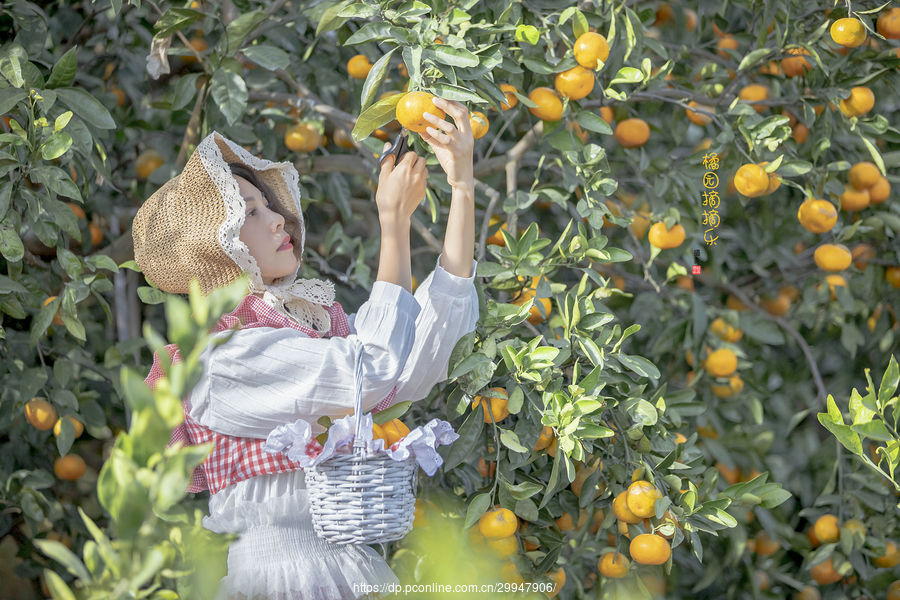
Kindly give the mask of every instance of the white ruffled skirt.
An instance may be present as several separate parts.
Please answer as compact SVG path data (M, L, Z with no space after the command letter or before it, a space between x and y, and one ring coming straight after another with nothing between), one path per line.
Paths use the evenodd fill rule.
M373 549L364 545L335 545L318 538L313 527L303 471L252 478L229 487L210 497L210 516L204 518L203 527L221 533L236 532L239 536L229 549L226 577L221 580L216 600L344 600L353 599L378 600L391 595L385 591L372 593L371 589L384 590L400 582L382 557Z

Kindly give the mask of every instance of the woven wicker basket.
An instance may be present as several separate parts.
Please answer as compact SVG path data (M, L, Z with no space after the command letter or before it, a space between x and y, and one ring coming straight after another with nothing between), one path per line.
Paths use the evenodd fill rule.
M352 454L338 455L306 471L306 479L314 529L320 538L335 544L378 544L401 539L411 531L414 520L418 465L412 456L403 461L396 461L381 453L367 452L361 433L363 419L358 417ZM362 416L362 362L357 361L355 377L356 382L355 415Z

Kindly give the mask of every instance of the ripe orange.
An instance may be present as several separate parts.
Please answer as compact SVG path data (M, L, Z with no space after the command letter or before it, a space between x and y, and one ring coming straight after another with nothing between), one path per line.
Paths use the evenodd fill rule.
M782 544L777 540L772 540L765 531L761 531L756 534L755 538L756 552L759 556L764 557L770 556L779 550Z
M523 290L511 303L518 306L524 305L531 297L536 299L529 311L529 316L526 320L533 325L543 322L547 316L549 317L552 306L551 298L535 298L534 294L536 290L533 288ZM544 314L541 314L538 304L543 305Z
M819 589L809 585L807 585L802 588L802 590L794 595L793 600L821 600L821 595L818 590Z
M792 129L792 137L796 143L801 144L805 143L808 137L809 132L809 128L805 124L801 123L797 123Z
M553 590L547 593L548 597L552 598L556 596L565 584L566 576L564 569L561 567L555 571L544 574L556 584Z
M863 44L866 40L867 35L866 30L862 23L857 19L851 18L843 18L835 21L832 25L830 30L832 38L837 44L847 48L855 48Z
M504 558L515 555L519 553L519 544L515 534L507 537L496 539L492 539L487 541L488 546L493 552L496 555Z
M784 316L790 310L791 300L787 294L783 294L779 293L775 298L769 298L765 297L761 298L760 303L761 307L767 312L775 316Z
M650 227L648 237L649 243L653 246L662 249L671 249L679 247L684 241L685 237L685 231L682 225L677 223L672 226L672 228L667 230L664 222L659 222Z
M617 519L626 523L631 523L633 524L640 523L643 518L634 514L627 505L627 489L617 495L613 502L613 511Z
M502 112L513 108L518 104L518 99L515 93L519 91L509 83L501 83L499 86L506 96L506 102L501 104Z
M479 111L475 111L469 114L469 121L473 134L474 139L479 139L488 133L489 126L489 122L485 114Z
M404 438L409 434L409 428L397 418L382 424L381 427L386 437L385 442L385 447L390 447Z
M526 583L513 562L508 562L507 561L501 569L501 578L504 582L518 585Z
M900 579L891 583L888 587L886 600L900 600Z
M157 169L163 165L165 161L161 155L154 150L150 149L139 154L135 162L136 175L139 180L145 180Z
M741 44L731 35L726 35L717 40L717 54L724 59L728 59L729 57L727 50L737 50Z
M813 530L816 537L821 543L832 543L837 542L840 538L840 523L835 515L829 514L825 514L817 519L813 526Z
M857 519L850 519L845 522L844 527L852 533L861 533L864 537L866 532L866 525Z
M574 56L579 65L588 69L598 69L600 61L605 63L609 56L609 47L606 37L600 34L593 32L587 32L579 36L575 43L573 49Z
M565 512L558 518L554 520L554 521L561 531L571 531L577 529L581 529L587 521L588 514L586 508L581 508L579 512L579 516L577 524L575 523L571 513Z
M65 480L73 481L82 477L86 470L86 466L85 462L80 456L72 454L68 454L65 456L57 458L54 464L54 471L58 478Z
M807 230L814 233L824 233L831 230L837 222L837 211L831 202L819 199L809 198L803 202L798 210L798 219L801 225Z
M863 86L858 86L851 89L851 94L849 98L840 100L840 111L847 117L859 117L870 111L874 106L875 99L873 93L870 88Z
M207 50L208 46L207 41L198 35L189 40L189 46L198 53L201 54ZM197 58L193 54L182 56L184 64L192 64L197 62Z
M401 98L396 108L396 118L399 123L410 131L414 131L418 133L424 133L431 124L423 118L423 113L428 112L442 119L446 116L445 112L433 104L434 96L428 92L420 91L416 91L407 93Z
M872 186L868 190L870 201L873 204L881 203L885 201L889 198L891 191L891 187L890 182L883 176Z
M552 442L556 438L552 427L548 426L544 426L542 431L539 437L534 446L535 451L541 450L547 448Z
M612 125L614 118L614 114L612 108L608 106L604 106L600 108L600 116L608 123L606 124Z
M769 99L769 90L766 86L759 84L751 84L742 88L739 93L739 98L750 103L756 112L760 113L766 110L766 105L756 105L755 102Z
M505 241L498 228L498 230L486 239L486 243L489 245L505 246ZM489 225L492 226L500 222L502 220L498 217L492 216L489 221ZM503 222L500 228L508 231L507 223Z
M350 77L356 79L366 79L373 65L372 64L367 56L362 54L359 54L352 57L347 63L347 69Z
M638 480L631 484L626 491L625 499L628 510L634 515L642 519L652 517L655 513L655 500L662 498L662 493L656 486L649 482L644 480Z
M351 137L346 133L344 129L340 128L336 128L334 131L333 138L334 143L339 147L347 149L353 149L354 147Z
M671 554L671 548L668 542L662 537L657 535L647 533L638 535L632 540L629 547L631 558L637 563L647 565L660 565L666 562L669 558Z
M484 400L485 404L483 419L484 423L498 422L504 419L510 414L507 408L508 398L497 398L493 397L487 398L483 396L476 396L472 403L472 409L476 411L478 407ZM494 387L490 389L495 392L506 394L505 388L499 387Z
M117 106L123 107L127 102L127 97L124 91L114 86L109 89L111 93L116 96L117 100Z
M714 377L729 377L733 374L737 367L737 358L734 352L728 348L721 348L711 353L707 358L704 364L707 371Z
M74 437L75 439L79 438L82 434L84 430L84 426L82 422L68 414L65 418L69 420L72 424L74 428L75 433ZM59 418L53 427L54 436L58 437L60 435L62 426L63 419Z
M693 123L700 126L704 126L712 121L712 116L699 113L689 109L686 109L686 114L689 120ZM701 104L693 100L689 102L688 106L711 113L714 115L716 114L716 108L713 106Z
M820 585L826 585L840 581L842 575L835 570L832 559L833 558L829 558L810 569L810 577Z
M729 398L741 392L744 386L744 383L739 374L736 373L730 377L728 385L711 385L711 391L717 396L721 398Z
M602 555L598 561L597 567L600 574L609 578L619 579L625 577L630 567L630 561L624 555L617 552L611 552Z
M687 437L683 434L679 432L676 432L674 438L674 443L677 444L685 443L687 441Z
M759 165L750 163L742 166L736 172L734 179L734 183L738 192L749 198L755 198L766 194L769 187L769 174Z
M831 292L831 299L836 301L835 287L837 286L846 287L847 285L845 278L840 275L835 274L831 274L826 276L826 281Z
M563 104L561 98L557 92L548 87L537 87L529 93L528 98L538 106L534 108L529 107L529 111L536 117L546 121L557 121L562 117L563 111Z
M102 242L103 238L103 233L101 228L97 224L93 222L89 224L89 230L91 238L91 242L92 246L97 246Z
M321 136L317 129L310 123L304 122L290 126L286 131L284 139L285 145L289 150L300 152L311 152L318 148L321 142Z
M696 12L690 9L685 9L685 25L686 31L691 32L696 30L698 23L698 16Z
M880 171L874 163L867 161L862 161L853 165L848 172L848 178L849 184L858 190L868 189L875 185L882 176Z
M745 304L732 294L728 294L730 295L726 299L726 307L733 310L739 312L747 310L748 308Z
M841 209L853 212L858 212L868 207L870 203L869 190L865 189L860 190L851 185L846 185L844 193L840 197L841 205Z
M876 28L877 32L887 39L900 39L900 8L892 8L884 11L880 14L876 22Z
M25 404L25 416L27 421L33 426L41 431L45 431L52 428L58 419L57 411L53 405L43 398L35 397Z
M67 203L67 205L72 211L76 216L78 218L82 219L86 219L86 214L82 207L72 202Z
M61 326L64 325L64 321L62 319L60 313L58 308L52 320L52 324ZM56 296L50 296L43 302L42 307L50 303L58 297Z
M896 544L892 541L886 541L886 551L884 555L872 559L872 563L877 567L882 568L892 568L900 564L900 553Z
M477 465L477 470L484 478L493 477L496 469L496 463L493 461L486 462L482 456Z
M650 128L646 121L639 118L631 118L622 121L617 124L614 132L614 136L621 145L626 148L635 148L643 146L649 140L650 132Z
M693 277L685 275L681 275L677 277L677 287L690 291L694 291Z
M478 528L481 534L488 540L508 537L514 535L518 528L518 518L511 510L503 508L494 507L483 514L479 520Z
M852 256L850 250L842 244L822 244L816 250L814 254L814 259L817 266L824 271L841 271L849 267L852 261Z
M598 470L598 468L602 470L602 463L598 466L584 467L576 472L576 475L570 485L572 492L578 497L580 497L584 483L588 477ZM599 497L602 492L603 482L598 482L593 499Z
M568 97L572 100L579 100L588 96L594 87L595 79L593 71L579 65L557 74L554 81L554 86L557 92L563 97Z
M807 71L812 70L812 65L805 57L809 55L809 51L804 48L794 48L786 51L793 56L782 60L781 65L785 75L792 77L805 75Z
M868 260L875 258L876 255L874 247L867 243L861 243L854 246L851 252L852 258L854 259L853 266L862 271L866 269Z
M643 239L643 238L650 226L650 219L649 221L650 212L645 210L640 210L632 215L633 220L629 227L635 234L638 239Z
M900 288L900 267L888 267L885 271L885 280L891 285L895 288Z
M717 317L710 326L710 331L715 335L722 339L731 343L735 343L743 337L742 329L734 327L725 321L722 317Z
M741 480L742 472L741 468L739 467L730 468L722 462L717 462L715 465L716 468L729 485L733 485L737 483Z
M589 138L589 135L587 131L583 130L579 123L575 121L570 121L567 127L573 132L574 136L580 139L582 143L586 144ZM580 188L576 188L579 194L580 192Z

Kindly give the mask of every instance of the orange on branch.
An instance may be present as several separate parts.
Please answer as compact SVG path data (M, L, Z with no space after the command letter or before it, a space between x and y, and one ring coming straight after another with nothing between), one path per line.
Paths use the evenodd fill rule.
M728 348L720 348L710 354L706 359L704 365L707 371L714 377L729 377L733 374L737 367L737 358L734 352Z
M854 260L853 265L860 270L865 270L867 266L868 261L875 258L876 255L874 247L867 243L859 243L852 248L851 255Z
M863 86L858 86L851 89L851 94L849 98L841 100L839 104L840 110L845 117L859 117L869 112L874 106L875 99L874 94L870 88Z
M806 57L810 54L808 50L804 48L793 48L786 51L792 56L781 61L781 65L784 72L789 77L803 76L813 67Z
M882 568L892 568L900 564L900 552L895 542L888 540L886 543L886 550L884 555L872 559L872 563L877 567Z
M781 543L777 540L773 540L765 531L761 531L756 534L755 539L756 553L760 556L765 557L770 556L776 552L781 548Z
M890 197L891 189L891 183L882 175L875 184L867 190L869 194L870 203L875 204L881 203L885 201Z
M630 562L628 558L617 552L611 552L602 555L598 561L597 567L600 574L608 578L619 579L625 577L629 570Z
M40 430L45 431L53 428L58 419L58 415L55 407L43 398L35 397L26 403L25 408L25 413L26 419L31 425Z
M890 8L882 12L879 16L876 22L876 31L886 39L900 39L900 8Z
M721 462L717 462L715 465L716 468L729 485L733 485L740 482L742 472L740 467L729 468L728 466Z
M98 246L102 241L104 236L101 228L97 224L92 222L88 227L91 239L92 246Z
M533 325L543 322L549 316L552 305L550 298L535 298L535 289L525 289L511 301L512 304L520 306L526 303L529 299L534 298L534 302L532 306L529 310L529 316L526 320ZM543 315L538 307L539 304L543 306L544 313Z
M353 149L354 145L352 141L351 136L345 132L344 128L335 128L333 135L333 140L335 144L339 147L347 149Z
M614 120L614 113L611 107L607 106L600 107L600 116L608 123L606 124L612 125Z
M483 137L487 134L489 127L489 122L485 114L479 111L475 111L469 114L469 121L473 134L474 139L479 139Z
M582 528L587 521L588 515L586 508L581 508L579 512L579 517L577 523L574 522L573 516L569 513L565 512L558 518L554 520L560 531L571 531Z
M801 144L805 143L808 137L809 132L809 128L805 124L801 123L797 123L792 129L792 137L796 143Z
M593 32L587 32L579 36L575 43L573 49L574 56L579 65L588 69L598 69L600 61L604 63L608 60L609 54L609 46L607 40L603 35Z
M636 536L630 543L629 549L631 557L636 563L647 565L660 565L666 562L671 555L671 547L668 541L664 538L658 535L646 533Z
M70 202L66 204L70 209L75 214L77 218L86 219L86 214L82 207L77 204Z
M193 49L196 53L201 54L208 49L208 45L204 38L203 38L198 35L190 39L188 42L189 47ZM185 64L192 64L197 62L197 57L192 54L182 57Z
M510 110L516 106L519 100L515 94L519 91L513 85L506 83L501 83L499 86L504 93L506 98L506 102L501 104L502 111Z
M487 540L505 538L515 534L518 528L518 517L509 509L495 507L489 510L482 515L479 520L478 527L479 531Z
M813 531L816 538L822 543L830 543L837 542L840 538L840 523L835 515L829 514L825 514L817 519L813 526Z
M849 184L858 190L866 190L874 186L882 176L881 172L874 163L867 161L861 161L853 165L848 172L848 180Z
M135 168L138 180L146 180L153 172L164 164L164 158L154 150L150 149L145 151L138 155L135 162Z
M697 27L699 21L698 16L696 12L690 9L685 9L685 27L686 31L691 32L695 31Z
M834 42L846 48L855 48L863 44L866 40L867 35L866 30L862 22L854 18L842 18L835 21L830 28L830 32Z
M472 403L472 409L476 410L481 403L485 402L483 419L484 423L498 422L504 419L510 414L507 408L508 398L503 398L476 396ZM491 390L499 393L506 394L505 388L499 387L493 387Z
M548 426L544 426L542 431L539 437L534 446L535 451L541 450L547 448L555 439L555 435L552 427Z
M689 120L693 123L700 126L704 126L712 121L712 116L699 113L693 110L687 109L686 114ZM716 114L716 108L713 106L701 104L693 100L688 103L689 107L694 108L711 113L714 115Z
M573 132L574 136L581 140L582 144L586 144L589 138L589 135L587 131L583 130L579 123L576 121L570 121L567 128Z
M548 597L552 598L556 596L565 584L566 576L564 569L561 567L555 571L547 572L545 575L553 581L555 585L554 590L547 592Z
M678 223L674 224L671 229L667 230L663 222L658 222L651 226L649 231L648 238L649 243L653 246L662 249L671 249L679 247L685 241L685 231L683 226Z
M68 419L72 423L74 430L74 438L76 439L80 437L84 430L84 426L82 422L70 415L67 415L64 419ZM54 436L58 437L61 432L63 420L59 418L53 427Z
M830 274L832 275L827 275L825 279L831 293L831 299L836 300L835 288L839 286L842 287L846 287L847 283L844 277L840 275L834 274Z
M639 210L633 216L633 221L629 226L639 240L643 238L650 226L650 222L649 217L651 213L645 210Z
M840 195L841 209L851 212L857 212L863 210L868 207L870 203L869 190L865 189L860 190L851 185L846 185L844 193Z
M579 65L557 74L554 81L554 86L557 92L563 97L567 97L573 100L579 100L588 96L593 89L595 81L594 72Z
M643 146L649 140L650 134L650 128L647 122L639 118L631 118L622 121L617 124L614 132L614 136L621 145L626 148L635 148Z
M487 542L488 547L492 550L495 555L506 558L515 555L519 553L519 544L515 535L510 536L497 539L489 539Z
M772 298L765 297L761 298L760 303L761 307L767 312L775 316L784 316L790 310L792 299L786 294L779 293L776 297Z
M757 105L756 102L765 100L769 98L769 90L766 86L759 84L751 84L742 88L739 93L739 98L747 102L759 113L765 111L767 107L764 105Z
M367 56L362 54L357 54L347 61L347 70L350 77L354 79L366 79L373 65Z
M650 517L655 514L655 500L662 498L662 493L656 486L649 482L644 480L639 480L632 483L626 491L626 506L630 512L641 519Z
M563 111L563 105L562 100L558 93L549 87L538 87L529 93L528 98L538 106L534 108L529 107L529 111L536 117L546 121L557 121L562 117Z
M814 260L816 264L821 270L834 272L841 271L848 268L852 261L852 256L850 250L842 244L823 244L816 248L814 255Z
M810 577L820 585L826 585L840 581L842 576L834 567L832 558L828 557L825 561L814 566L810 570Z
M744 386L744 383L740 375L736 373L730 377L728 385L712 385L711 390L717 397L724 398L729 398L741 392Z
M307 122L303 122L290 126L286 131L284 139L285 145L288 149L298 152L311 152L318 148L321 143L321 135L316 127Z
M718 40L716 45L718 49L717 54L724 59L728 59L730 56L727 50L737 50L740 46L739 42L732 35L725 35Z
M72 454L57 458L54 464L54 471L59 479L73 481L82 477L86 470L86 463L80 456Z
M491 235L486 239L486 243L489 245L505 246L505 241L502 235L498 229L495 233ZM500 223L501 218L492 216L489 221L490 226ZM500 229L508 230L505 220L500 227Z
M58 309L54 316L52 320L52 324L61 326L65 324L61 317L60 313ZM50 296L42 303L42 307L47 305L57 298L57 296Z
M895 288L900 288L900 267L889 267L885 269L885 281Z
M715 335L722 339L731 343L737 343L743 336L743 331L739 328L734 327L725 321L722 317L717 317L710 326L710 331Z
M831 230L837 222L837 211L832 203L828 201L819 199L809 198L803 202L798 210L798 219L801 225L807 230L814 233L824 233Z
M407 92L400 100L396 108L396 118L403 127L421 134L431 125L423 116L426 111L443 120L447 114L433 103L435 96L427 92L421 91Z
M769 187L769 174L759 165L750 163L741 166L737 171L734 178L735 187L739 193L750 198L755 198L766 194Z
M613 502L613 512L617 519L625 523L637 524L641 522L643 517L638 516L633 513L627 505L627 489L617 495Z

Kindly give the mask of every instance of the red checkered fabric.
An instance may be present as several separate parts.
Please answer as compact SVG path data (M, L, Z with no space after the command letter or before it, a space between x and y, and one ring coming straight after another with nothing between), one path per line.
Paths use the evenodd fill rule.
M228 486L258 475L295 471L303 468L281 454L276 455L262 450L265 440L230 436L214 432L190 417L189 396L183 400L184 422L173 430L167 448L179 444L184 446L211 443L215 446L200 468L192 469L187 491L193 494L207 489L213 494ZM318 332L298 324L275 309L255 295L247 295L235 310L223 316L210 331L217 332L232 329L246 329L258 327L284 328L288 327L302 331L312 338L321 338ZM347 317L341 305L336 302L328 309L331 319L331 329L324 337L347 337L350 333ZM160 379L165 376L159 356L155 353L153 365L145 383L154 391ZM166 349L172 364L177 364L183 360L176 344L169 344ZM375 407L374 412L386 409L392 404L396 391L396 386L387 397ZM307 453L314 455L322 450L321 445L313 439Z

